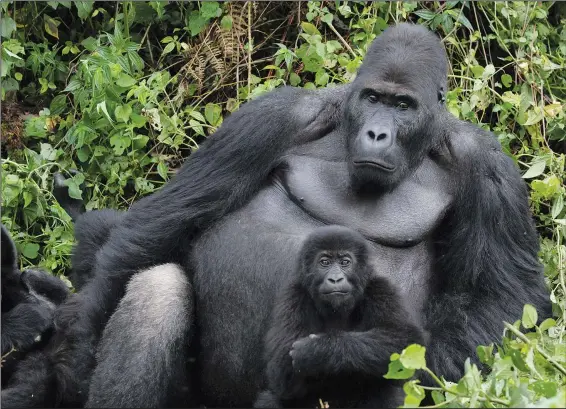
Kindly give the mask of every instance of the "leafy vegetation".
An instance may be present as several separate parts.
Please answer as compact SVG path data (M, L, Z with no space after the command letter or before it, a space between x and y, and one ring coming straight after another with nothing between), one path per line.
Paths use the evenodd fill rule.
M428 372L438 386L426 389L413 379L405 383L406 407L422 406L426 390L430 391L436 407L566 407L566 245L565 172L566 153L565 107L566 99L566 6L557 2L461 2L348 3L337 1L289 3L145 2L99 2L85 1L1 2L2 155L2 221L14 235L20 252L22 266L39 265L63 277L68 268L73 236L72 222L51 195L53 172L60 171L67 175L70 196L84 199L87 209L124 208L163 185L192 151L222 123L223 118L247 100L283 84L312 88L351 81L368 45L388 24L407 20L427 25L442 36L452 65L447 103L452 114L492 130L519 166L531 190L532 207L541 237L541 252L555 316L535 326L537 312L529 305L516 323L508 323L499 345L477 346L484 372L467 360L465 377L453 384L427 369L423 347L413 346L393 356L389 376L409 380L417 370Z

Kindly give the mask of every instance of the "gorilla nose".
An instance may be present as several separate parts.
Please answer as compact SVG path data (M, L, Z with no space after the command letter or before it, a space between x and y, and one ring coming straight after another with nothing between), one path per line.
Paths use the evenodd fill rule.
M332 278L334 277L329 277L328 280L329 283L335 285L333 284L337 284L343 281L344 279L344 277L338 277Z
M377 134L374 130L369 130L368 133L368 137L373 141L380 141L384 140L389 139L389 134L386 132L379 132L379 130Z

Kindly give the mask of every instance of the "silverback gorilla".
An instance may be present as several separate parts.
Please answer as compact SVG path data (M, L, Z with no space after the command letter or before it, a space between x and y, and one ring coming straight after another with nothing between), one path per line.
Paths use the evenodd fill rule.
M315 408L321 398L332 408L372 407L391 408L400 406L403 402L403 382L383 379L388 368L387 361L393 352L401 350L413 343L424 343L422 331L411 321L395 288L387 278L375 274L368 262L368 247L364 237L351 229L339 226L325 226L316 229L306 237L301 247L295 272L283 286L276 299L265 342L264 356L266 363L267 389L259 395L253 407L260 408L278 408L282 407Z
M505 155L493 134L451 116L442 104L447 85L447 57L437 37L421 26L402 24L385 30L371 45L355 80L351 84L315 91L293 88L280 89L243 105L189 158L172 181L160 191L137 202L112 231L96 257L92 280L57 312L57 331L50 345L53 355L53 378L49 380L57 393L55 404L116 407L163 406L170 404L171 392L185 376L181 363L189 360L188 338L197 351L195 399L207 406L250 406L261 387L264 373L260 352L276 291L293 270L303 239L318 226L333 224L348 226L364 236L370 248L369 260L376 272L391 279L407 302L411 314L428 333L427 360L434 372L454 380L462 374L464 358L475 356L475 346L499 339L503 320L517 320L525 303L536 305L541 317L550 314L550 304L537 254L539 241L531 218L526 187L511 159ZM94 354L100 338L102 342L95 365ZM169 265L147 269L171 261L184 269Z

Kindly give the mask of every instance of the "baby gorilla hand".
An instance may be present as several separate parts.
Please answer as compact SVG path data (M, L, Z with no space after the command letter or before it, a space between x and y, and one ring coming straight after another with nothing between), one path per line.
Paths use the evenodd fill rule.
M307 337L301 338L294 342L293 343L289 354L291 358L294 371L304 376L316 373L317 360L316 359L316 345L320 338L319 335L311 334Z

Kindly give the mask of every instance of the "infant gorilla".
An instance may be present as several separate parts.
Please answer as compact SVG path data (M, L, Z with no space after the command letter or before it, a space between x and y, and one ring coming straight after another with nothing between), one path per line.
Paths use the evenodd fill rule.
M384 379L392 353L399 352L410 344L424 342L423 333L409 318L394 288L387 279L375 275L368 262L368 248L364 238L358 233L345 227L328 226L317 229L307 237L300 252L296 274L276 300L271 324L265 343L268 389L259 394L254 407L316 407L320 398L329 403L330 407L397 407L404 402L401 383Z

